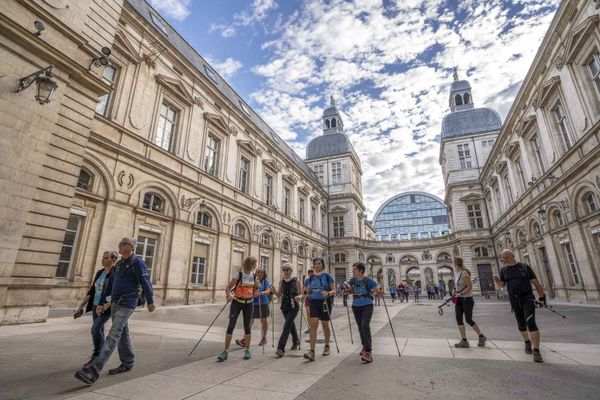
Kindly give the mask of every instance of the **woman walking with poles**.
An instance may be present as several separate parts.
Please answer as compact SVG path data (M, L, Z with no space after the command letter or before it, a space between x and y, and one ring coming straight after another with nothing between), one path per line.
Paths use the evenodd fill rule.
M472 318L474 305L472 290L473 286L470 271L464 265L464 260L460 257L455 257L454 262L458 275L456 289L454 294L456 298L455 309L456 319L461 337L461 340L455 344L455 348L469 348L470 345L467 339L466 331L463 320L463 316L471 327L478 335L478 346L483 348L487 339Z
M360 262L353 263L353 277L349 282L350 289L353 295L352 309L360 335L362 347L360 354L362 362L368 363L373 362L370 324L373 313L373 297L379 295L379 289L376 281L364 275L365 269L364 263Z
M253 272L256 265L256 259L253 257L249 257L244 260L242 268L231 280L225 289L227 302L231 301L229 320L225 338L225 349L218 357L219 362L227 359L234 329L240 313L241 312L243 316L244 334L244 347L245 345L244 358L247 360L251 358L250 348L251 336L251 323L253 307L254 295L259 286L256 276Z
M254 292L253 311L251 326L254 324L254 320L259 319L261 323L261 341L259 342L259 346L263 346L263 351L267 342L268 324L268 319L270 315L269 303L269 295L271 292L271 282L267 279L267 275L265 271L261 266L256 271L256 277L258 284L258 290ZM240 339L236 339L236 344L242 347L246 347L245 338Z
M315 361L315 349L318 325L320 320L323 328L325 345L322 355L326 356L330 355L330 331L329 322L331 318L332 298L335 294L334 281L330 274L324 272L325 264L323 258L315 257L313 261L314 274L308 279L306 288L310 301L310 316L309 320L310 332L310 350L304 354L304 358L311 361Z
M295 319L302 305L299 296L301 292L300 282L297 278L292 276L293 270L291 264L285 262L282 266L283 277L276 295L281 299L281 310L285 320L282 333L278 343L276 353L279 357L283 357L288 338L291 332L293 345L290 350L295 350L299 349L300 341L295 324Z

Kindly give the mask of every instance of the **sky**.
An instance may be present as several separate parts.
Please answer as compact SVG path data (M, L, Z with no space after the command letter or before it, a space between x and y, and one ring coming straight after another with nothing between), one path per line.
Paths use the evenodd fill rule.
M445 190L439 159L441 120L449 112L448 97L454 65L458 68L459 78L470 80L475 107L492 107L504 120L555 13L559 0L196 0L148 0L171 24L230 84L267 123L304 159L307 142L322 133L321 116L332 94L341 113L345 130L361 160L363 172L363 197L370 219L384 201L405 190L425 191L443 198Z

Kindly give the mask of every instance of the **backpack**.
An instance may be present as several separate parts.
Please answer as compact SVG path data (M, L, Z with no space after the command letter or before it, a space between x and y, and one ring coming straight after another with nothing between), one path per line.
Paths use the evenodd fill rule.
M243 272L242 271L238 271L238 279L236 283L232 289L230 289L230 293L234 293L236 288L238 287L242 280L243 274ZM253 280L256 281L256 275L253 273L252 272Z
M141 307L145 305L146 301L146 298L144 290L140 280L140 278L142 275L141 269L134 263L133 265L134 271L134 275L136 279L138 285L136 291L137 296L138 300L137 307ZM134 255L130 260L130 261L125 268L132 266L132 262L138 257Z
M369 281L369 278L367 277L363 277L362 281L364 286L367 293L366 297L372 300L374 299L374 297L371 290L370 290L368 285ZM356 285L352 285L353 290ZM355 279L354 281L356 282L359 281Z

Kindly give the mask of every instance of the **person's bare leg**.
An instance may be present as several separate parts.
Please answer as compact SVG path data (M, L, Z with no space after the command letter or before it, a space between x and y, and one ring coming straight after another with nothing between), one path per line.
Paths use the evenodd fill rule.
M526 331L520 331L521 336L522 336L525 342L530 341L529 333Z
M225 339L225 350L227 350L228 352L231 343L232 337L234 335L230 334L226 334Z
M465 338L466 340L466 333L465 326L463 325L458 325L458 329L460 333L461 337L461 338Z
M266 318L262 318L261 321L261 341L262 339L262 338L266 338L268 331L268 319Z
M313 352L315 349L317 335L317 332L319 319L317 318L312 318L312 316L309 320L310 330L310 338L309 340L310 344L310 348Z
M479 335L481 335L482 334L480 329L476 323L475 325L471 326L474 331Z
M324 337L325 345L329 345L330 341L330 334L329 321L321 321L324 334Z
M245 348L248 349L250 348L251 338L251 334L245 334L244 336L244 340Z
M532 344L534 349L538 349L539 351L540 341L540 335L539 331L535 331L533 332L529 332L529 336L531 337Z

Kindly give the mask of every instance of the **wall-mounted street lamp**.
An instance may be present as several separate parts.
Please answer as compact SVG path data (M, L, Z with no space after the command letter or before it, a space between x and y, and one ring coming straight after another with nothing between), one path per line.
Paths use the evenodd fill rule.
M36 84L36 92L35 99L42 105L50 102L50 97L52 93L59 85L52 79L52 64L50 66L35 72L30 75L20 79L16 92L20 92L26 89L35 82Z
M111 52L110 48L106 47L101 48L102 55L91 60L91 62L88 68L88 72L92 67L93 66L97 68L101 66L105 66L108 65L108 57L110 56Z

